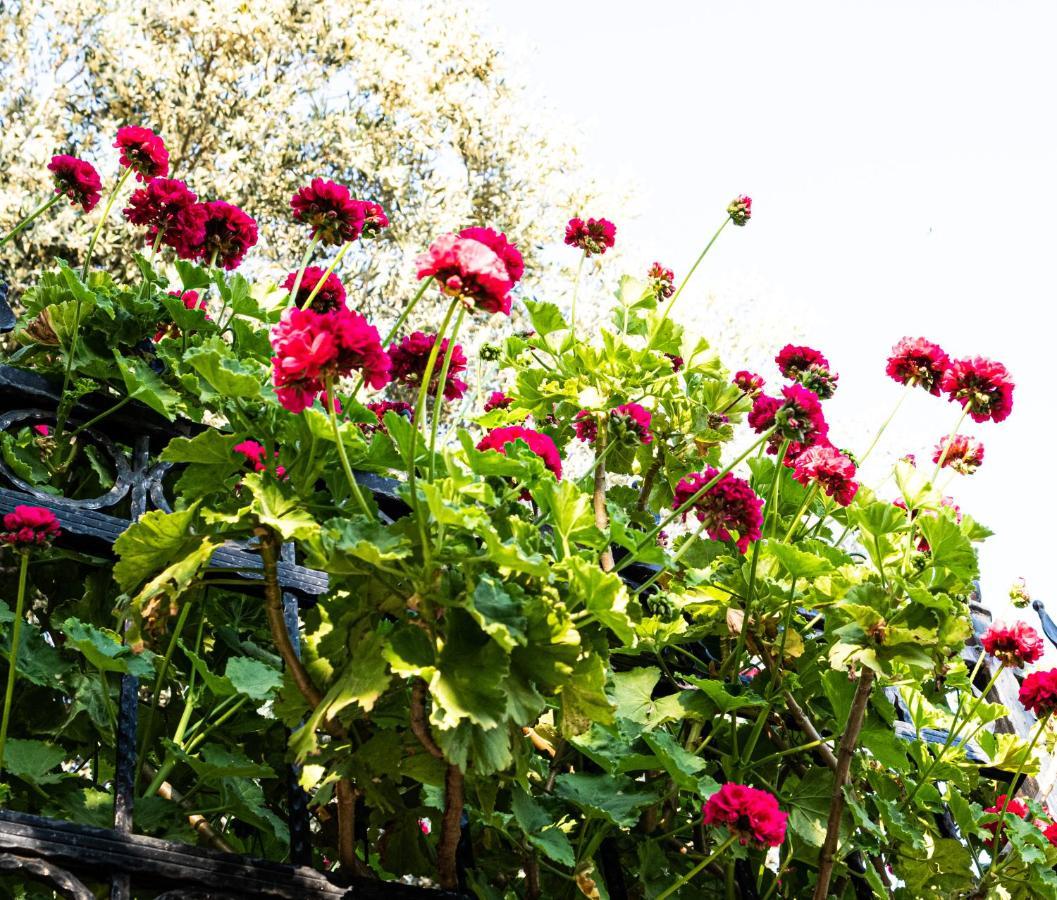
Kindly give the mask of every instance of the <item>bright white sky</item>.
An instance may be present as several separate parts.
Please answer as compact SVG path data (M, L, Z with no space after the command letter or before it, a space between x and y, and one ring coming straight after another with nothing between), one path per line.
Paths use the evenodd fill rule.
M696 2L617 0L596 2L490 0L500 43L518 60L518 72L560 116L583 127L585 163L603 179L633 179L640 194L638 221L622 221L621 210L584 210L617 221L619 242L645 264L657 257L682 275L723 218L727 201L742 191L754 197L754 218L743 230L728 227L681 299L675 315L685 321L711 292L731 311L750 298L769 316L796 325L805 342L825 352L841 375L839 394L826 405L834 441L861 450L898 398L901 388L883 375L887 351L904 334L930 337L954 356L985 355L1006 363L1016 382L1013 414L1004 423L962 427L986 443L986 462L974 477L957 479L950 490L962 507L997 532L981 549L984 597L1001 615L1009 585L1019 574L1057 617L1057 597L1049 598L1055 483L1053 386L1055 213L1057 202L1055 99L1057 6L1043 2ZM957 406L919 392L908 401L863 475L875 487L892 459L908 451L930 460L932 447L955 424Z

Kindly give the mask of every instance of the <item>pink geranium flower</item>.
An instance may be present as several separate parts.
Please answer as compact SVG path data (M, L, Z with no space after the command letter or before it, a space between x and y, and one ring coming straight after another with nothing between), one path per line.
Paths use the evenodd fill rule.
M60 535L61 530L57 517L49 510L40 506L18 505L13 511L3 516L3 530L0 534L0 542L6 543L17 549L24 550L34 547L45 546Z
M509 445L517 441L523 441L532 452L541 458L545 466L560 480L562 469L561 458L556 446L550 437L534 430L520 426L508 426L493 429L487 433L477 445L478 450L495 450L504 455Z
M327 277L312 302L311 309L321 313L344 306L346 302L346 291L339 278L332 271ZM305 268L295 301L298 306L302 306L318 285L324 273L323 269L317 266L310 266ZM288 291L292 290L297 277L297 272L290 272L281 286Z
M136 126L126 126L118 129L114 146L120 150L120 164L135 171L137 180L146 181L152 178L164 176L168 173L169 154L161 138L149 129Z
M443 291L450 296L462 298L467 304L479 310L491 313L500 312L509 316L511 306L510 291L514 282L503 258L490 247L478 240L451 234L439 236L424 254L420 255L416 261L419 279L434 277Z
M920 337L916 338L904 337L894 347L886 365L886 373L895 380L903 384L913 384L922 387L934 395L939 395L941 381L950 364L949 357L938 345Z
M80 204L84 212L90 212L97 204L101 195L101 181L97 171L90 163L70 155L55 155L47 167L53 174L56 193L64 195L74 204Z
M982 357L975 357L953 361L943 377L941 387L949 396L950 401L967 406L969 415L975 422L993 421L997 423L1003 421L1012 412L1014 384L1005 365Z
M733 540L732 531L737 533L736 545L741 553L745 553L750 543L760 538L763 521L762 510L763 502L755 493L746 481L727 472L711 487L695 500L691 506L683 512L683 520L691 511L703 523L710 538L719 541ZM690 474L681 479L675 490L672 510L679 510L717 476L718 470L709 466L704 472Z
M613 247L615 243L616 226L609 220L602 218L589 218L585 220L574 216L567 224L564 241L567 245L579 248L584 251L587 256L604 254L606 250Z
M736 836L742 845L751 844L756 847L777 847L784 843L788 814L780 810L777 800L770 792L727 782L703 804L703 824L725 827Z

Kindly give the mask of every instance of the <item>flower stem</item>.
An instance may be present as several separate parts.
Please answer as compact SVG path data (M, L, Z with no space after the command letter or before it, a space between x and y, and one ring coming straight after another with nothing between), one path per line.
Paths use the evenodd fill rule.
M685 875L658 895L654 900L664 900L690 881L705 868L712 863L733 844L736 839L736 835L730 835L726 841L722 844L709 856L698 864Z
M334 259L327 268L314 288L310 293L305 302L301 308L306 309L310 306L312 302L347 251L352 246L352 242L346 242L339 250ZM296 286L300 287L300 278ZM296 289L292 296L296 297Z
M669 515L643 536L632 552L626 555L615 567L615 571L620 571L635 561L639 553L665 528L691 507L724 476L728 473L767 441L775 429L772 427L761 434L758 440L747 449L738 457L716 475Z
M679 286L674 293L661 317L651 331L650 337L646 347L647 351L652 348L653 342L663 323L669 316L673 307L687 284L704 258L727 225L731 220L729 214L719 228L708 242Z
M699 539L701 534L706 528L707 522L701 522L698 527L680 546L669 562L669 567L674 568L674 566L685 554L692 544L693 544ZM665 572L665 568L661 568L646 581L635 590L635 594L640 594L647 588L656 582Z
M935 486L938 477L947 457L952 440L962 425L969 411L971 401L966 401L954 426L943 445L942 450L930 480L931 484Z
M819 484L817 481L808 491L801 506L791 521L789 528L783 539L783 543L789 543L800 523L801 518L817 494L819 489Z
M349 485L351 492L362 512L370 518L373 518L373 514L356 481L350 465L337 417L336 410L337 403L335 393L333 379L328 376L325 380L326 403L325 404L337 447L339 457Z
M15 226L10 232L0 239L0 247L2 247L23 230L37 218L62 198L63 194L57 194L43 203Z
M306 269L319 242L319 237L317 233L311 238L310 243L301 261L293 286L291 290L289 299L296 305L298 294ZM316 288L318 289L326 279L325 275L317 284ZM307 309L308 303L305 304ZM314 296L315 290L312 295Z
M2 717L0 721L0 773L4 767L4 757L14 689L17 673L17 662L25 599L29 555L28 551L22 551L21 555L17 596L9 652L9 665Z
M429 482L435 478L435 451L440 419L443 411L444 394L452 357L456 346L456 339L465 315L466 307L460 304L458 313L454 323L442 364L433 403L430 445L430 452L428 464ZM439 344L441 340L439 334L435 343Z
M73 429L70 433L71 440L83 431L89 428L118 410L130 402L134 398L130 395L128 395L106 410L105 410L86 422Z
M893 409L878 431L875 435L870 445L857 461L857 468L861 468L876 447L880 439L900 409L905 400L917 382L910 380L905 385Z
M99 221L91 239L86 254L81 274L82 282L87 279L94 249L116 199L118 194L133 171L131 167L127 167L108 197Z
M581 256L577 268L574 280L570 311L570 324L569 328L570 332L571 343L575 343L576 339L576 317L577 299L585 261L588 255L586 249Z

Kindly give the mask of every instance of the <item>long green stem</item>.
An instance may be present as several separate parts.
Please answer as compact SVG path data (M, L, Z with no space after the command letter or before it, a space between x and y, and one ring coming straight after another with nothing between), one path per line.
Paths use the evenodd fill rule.
M126 167L114 188L109 195L101 216L89 244L82 269L81 276L82 282L87 279L94 249L113 206L120 191L133 171L131 167Z
M75 437L80 433L96 424L103 419L107 417L126 405L134 398L130 395L128 395L109 408L105 410L86 422L73 429L70 433L71 438Z
M760 435L759 439L731 463L718 473L680 506L648 532L644 536L636 545L634 549L617 563L614 571L619 571L636 561L642 550L651 544L659 533L695 504L705 493L717 484L722 477L727 474L768 440L775 429L772 427Z
M451 362L456 345L456 339L465 315L466 307L461 304L449 338L442 365L433 404L430 443L429 447L430 451L428 464L429 482L435 478L435 451L440 420L443 412L444 394ZM437 344L442 339L438 335Z
M0 772L3 771L7 736L15 683L17 676L17 663L24 608L29 557L28 551L22 551L19 572L18 589L9 652L9 665L2 718L0 722Z
M701 522L697 529L682 543L669 562L669 566L674 570L675 565L698 539L707 526L707 522ZM667 569L663 567L656 572L646 581L635 590L635 594L640 594L657 581L665 572Z
M63 195L58 193L43 203L21 221L6 235L0 241L0 247L2 247L58 201L62 199Z
M333 379L328 376L325 380L326 408L333 432L340 461L348 482L350 491L364 514L373 519L373 514L357 483L348 458L336 412L337 400L334 387Z
M862 467L877 445L880 439L890 424L894 419L905 400L916 384L915 380L910 380L905 385L893 409L878 431L875 435L870 445L857 461L857 469Z
M333 272L340 261L351 246L353 242L346 242L339 250L334 259L324 272L320 279L305 301L301 308L307 309L320 291L329 277ZM292 296L296 297L296 293Z
M727 225L731 220L729 214L704 248L681 283L672 296L661 317L652 329L646 349L650 350L662 324L669 316L677 300L704 258Z
M953 439L962 425L970 409L971 401L966 401L956 422L943 445L942 450L930 480L931 484L934 486L945 462Z
M577 299L585 261L588 255L586 249L581 255L576 272L574 281L570 312L570 334L571 342L575 344L576 338L576 317Z
M296 305L298 295L306 269L317 246L320 239L318 233L312 237L303 257L300 263L294 283L289 295L289 298L293 305ZM317 289L326 279L325 275L317 284Z
M702 861L681 878L662 892L656 896L655 900L664 900L690 881L705 868L712 863L733 844L736 839L736 835L732 835L710 855Z
M783 543L789 543L800 524L801 518L819 491L819 484L817 481L808 491L802 504L792 519L789 527L783 539Z

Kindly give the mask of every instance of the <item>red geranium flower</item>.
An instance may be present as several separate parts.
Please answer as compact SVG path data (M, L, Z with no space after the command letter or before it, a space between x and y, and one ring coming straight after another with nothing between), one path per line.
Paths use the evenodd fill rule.
M258 242L258 231L256 222L242 210L223 201L212 201L199 205L206 213L203 223L204 237L197 255L201 260L209 262L216 253L216 265L231 271L239 266L248 250Z
M748 416L748 423L758 434L774 426L778 426L769 439L768 453L776 453L783 439L791 441L786 453L786 462L791 461L810 446L827 443L828 426L825 421L817 395L799 384L793 384L782 387L783 400L761 394L755 399L753 407Z
M477 309L491 313L501 312L509 316L511 306L510 291L513 281L503 259L490 247L478 240L445 233L437 238L425 253L417 257L418 278L435 277L446 295L460 297Z
M564 241L567 245L576 247L582 250L589 256L596 254L601 255L614 246L615 240L616 226L609 220L602 218L598 219L590 218L585 221L575 216L567 224Z
M400 343L391 344L388 351L392 364L392 378L405 384L416 387L421 385L430 354L437 338L436 334L427 335L419 330L401 339ZM456 376L466 369L467 359L460 345L456 344L453 349L447 378L444 388L444 397L449 400L458 400L464 395L468 384ZM428 395L436 397L443 358L449 348L449 340L445 337L441 342L435 366L431 376Z
M233 452L243 455L252 466L256 472L265 472L268 468L265 462L265 449L263 445L253 440L246 440L232 447ZM286 468L280 465L275 470L276 477L282 479L286 477ZM279 458L279 453L276 449L273 454L274 458Z
M1021 667L1038 661L1043 655L1045 648L1043 640L1037 632L1024 622L1018 622L1011 626L992 624L980 638L984 651L1010 666Z
M707 533L712 540L725 541L732 539L731 529L738 533L736 545L741 553L745 553L750 542L758 540L763 520L761 511L763 502L745 481L728 472L693 502L692 506L683 512L683 520L691 510L700 522L705 523ZM677 484L671 509L679 510L717 476L718 470L709 466L703 473L690 473Z
M522 255L516 246L509 241L505 233L498 233L492 229L481 227L468 227L459 232L459 237L478 241L493 251L503 262L506 268L508 277L512 284L516 284L522 277L524 272L524 263Z
M949 467L962 474L967 475L972 475L984 460L984 445L970 436L957 434L949 441L945 436L936 446L932 462L939 463L943 458L943 467ZM943 449L947 447L945 455Z
M410 421L413 416L414 410L411 404L406 402L383 400L367 404L366 408L373 412L377 418L377 424L369 423L358 423L358 427L366 433L371 434L378 431L386 433L386 429L383 421L386 413L392 411L402 416Z
M733 223L739 226L743 226L750 220L752 212L752 199L748 196L744 195L740 195L733 200L728 206L727 211Z
M681 355L666 353L664 354L670 361L672 366L673 372L677 373L684 367L684 359Z
M1025 820L1029 817L1028 807L1020 801L1015 799L1010 799L1007 807L1006 804L1007 794L1001 794L996 799L995 805L984 809L984 813L993 816L992 820L982 823L982 828L990 832L992 837L984 842L986 846L992 849L999 822L999 818L1004 806L1006 814L1016 816Z
M653 437L650 428L652 417L651 413L637 403L628 403L617 406L610 411L610 421L615 433L614 438L619 441L627 437L632 443L651 444Z
M199 258L206 235L205 224L209 214L204 204L195 203L181 210L168 225L163 233L162 242L171 247L179 258L186 260L194 260Z
M1019 693L1019 699L1023 707L1030 710L1038 717L1057 710L1057 669L1051 669L1046 671L1038 671L1028 674L1021 686Z
M147 242L152 243L160 232L164 232L180 215L186 209L194 204L197 198L184 182L176 179L162 178L153 178L145 186L133 192L123 213L130 223L148 227Z
M353 199L347 186L315 177L309 185L298 190L291 200L294 217L312 227L311 236L319 238L322 243L334 245L357 240L363 235L372 236L390 224L380 204Z
M509 397L502 391L493 391L484 404L484 411L489 412L495 409L506 409L513 403L513 399Z
M968 404L969 415L976 423L991 420L997 423L1006 419L1012 410L1014 385L1005 366L982 357L976 357L953 361L943 377L941 387L948 394L951 401L963 405Z
M895 380L901 383L918 385L934 395L939 396L941 381L950 364L949 357L938 345L920 337L916 338L904 337L894 347L886 365L886 373Z
M50 436L51 432L50 426L46 424L38 424L33 426L32 425L32 430L42 437L46 437Z
M200 299L198 293L194 290L183 292L175 291L169 292L168 296L179 298L186 309L199 309L204 310L208 307L205 297ZM180 330L175 324L169 323L154 334L153 341L156 343L165 338L179 336ZM207 313L205 319L211 322L211 318Z
M1043 835L1052 845L1057 846L1057 822L1050 822L1043 831Z
M80 204L84 212L90 212L97 204L101 195L101 180L96 170L90 163L69 155L55 155L46 168L53 173L56 193L67 196L73 204Z
M744 370L740 370L734 376L732 383L748 396L754 398L759 397L765 384L764 380L760 375Z
M799 373L813 365L819 365L828 368L830 364L826 357L820 352L810 347L788 344L780 350L774 360L783 376L792 379L797 379Z
M60 535L61 530L57 517L49 510L39 506L17 505L13 511L4 515L3 520L4 531L0 535L0 542L6 543L18 549L27 549L31 547L45 546Z
M780 810L776 798L769 792L729 782L723 785L704 803L702 820L705 825L725 826L744 845L751 843L759 848L780 846L784 842L788 814Z
M648 272L648 276L653 292L660 298L670 298L674 292L674 274L672 270L664 267L658 262L654 262Z
M856 467L852 460L830 445L818 445L809 448L797 456L794 462L794 478L802 484L807 485L809 480L817 482L829 496L835 498L840 505L847 506L851 503L859 487L855 479Z
M161 138L149 129L136 126L126 126L118 129L114 146L120 150L120 164L135 171L137 180L144 181L167 174L169 157L168 152Z
M346 301L346 291L339 278L331 272L314 298L310 308L321 313L344 306ZM310 266L305 269L295 302L298 306L302 306L319 283L324 273L323 269L317 266ZM281 286L286 290L291 291L297 278L297 271L288 274Z
M524 442L532 452L542 459L546 467L560 480L562 471L561 457L552 439L546 435L522 426L507 426L493 429L487 433L477 445L478 450L495 450L502 454L506 454L506 448L512 443L519 440Z
M280 403L291 412L299 413L309 406L324 389L326 379L343 377L355 370L361 371L367 384L375 388L384 387L390 380L391 361L381 345L377 330L358 314L344 307L323 314L290 306L272 332L273 362L273 380Z

